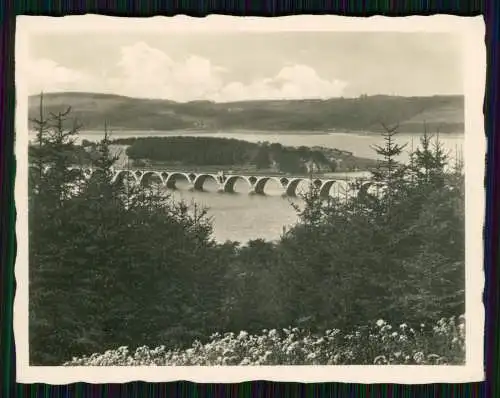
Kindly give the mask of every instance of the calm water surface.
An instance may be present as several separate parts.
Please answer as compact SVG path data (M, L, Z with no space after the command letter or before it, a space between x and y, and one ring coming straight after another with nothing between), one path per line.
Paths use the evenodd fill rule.
M235 186L236 194L217 193L215 182L209 182L205 184L205 192L190 192L185 185L179 182L177 190L171 192L174 199L182 199L188 202L195 202L200 205L208 208L208 215L214 220L214 236L218 241L233 240L245 242L251 239L262 238L268 240L277 240L285 228L292 226L297 220L297 215L290 203L291 199L281 197L281 188L277 185L266 185L266 197L248 195L248 186L243 182L238 181ZM207 136L238 139L254 142L262 142L279 143L286 146L321 146L351 151L355 156L375 158L373 146L382 144L381 137L373 134L334 133L330 134L285 134L263 133L229 133L183 132L182 136ZM454 158L456 151L462 152L464 134L447 134L440 137L441 142ZM170 132L128 132L113 132L111 138L124 138L138 136L175 136L181 134ZM401 144L407 144L410 150L412 143L416 147L418 143L418 135L400 134L395 141ZM102 139L102 133L96 132L84 132L80 134L80 139L86 139L90 141L96 141ZM402 162L407 159L407 153L399 157ZM332 188L332 194L336 193L335 189L342 190L341 186ZM292 200L298 204L299 199Z

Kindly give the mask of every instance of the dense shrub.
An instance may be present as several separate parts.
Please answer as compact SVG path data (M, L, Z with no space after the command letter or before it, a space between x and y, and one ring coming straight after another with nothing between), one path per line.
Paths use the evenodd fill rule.
M245 331L212 335L210 341L204 344L196 340L190 348L183 350L169 350L164 345L150 350L147 346L138 347L133 353L125 346L99 354L75 358L63 365L68 366L175 366L198 365L208 366L231 365L396 365L430 365L463 364L465 359L465 326L463 317L459 317L458 321L454 317L447 319L442 319L431 329L422 324L415 330L404 323L395 328L380 319L375 324L358 328L349 334L343 333L337 329L326 330L323 334L312 334L305 329L293 328L264 330L258 335L249 334Z

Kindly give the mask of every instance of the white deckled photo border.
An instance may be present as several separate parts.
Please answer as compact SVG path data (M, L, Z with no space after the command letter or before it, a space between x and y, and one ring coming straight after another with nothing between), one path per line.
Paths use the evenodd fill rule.
M485 189L484 185L486 146L484 130L483 105L486 77L485 25L482 17L462 17L442 15L393 18L378 16L367 18L357 18L334 16L313 16L309 15L272 18L237 17L212 15L202 19L183 16L136 19L92 15L56 17L21 16L17 18L15 63L17 109L16 114L15 154L17 164L15 186L17 254L15 268L17 286L14 304L14 330L16 350L17 381L21 383L41 382L55 385L77 382L100 383L120 383L139 380L150 382L162 382L180 380L223 383L262 380L293 382L328 382L417 384L443 382L471 382L484 380L484 308L482 297L484 287L483 256L483 229L485 213ZM464 147L466 194L466 363L462 366L387 366L383 365L363 366L299 366L135 367L67 367L29 366L28 314L28 93L23 78L29 58L29 36L41 32L67 33L91 31L109 32L193 32L214 31L225 32L317 31L398 32L453 32L463 37L465 112L465 143Z

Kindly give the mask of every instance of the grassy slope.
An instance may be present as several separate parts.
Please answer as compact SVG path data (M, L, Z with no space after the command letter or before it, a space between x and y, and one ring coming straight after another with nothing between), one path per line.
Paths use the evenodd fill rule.
M380 121L390 124L400 123L400 131L413 132L421 132L424 120L433 131L438 128L443 132L462 132L464 121L464 102L462 96L406 97L376 96L355 99L303 100L253 101L226 103L215 103L207 101L198 101L186 103L178 103L166 100L138 99L114 95L87 93L53 93L44 95L44 104L47 111L54 112L62 110L67 106L72 106L72 115L80 120L88 130L101 129L105 120L113 129L145 130L210 129L279 131L338 130L342 132L359 130L372 131L380 131ZM29 99L30 118L36 116L40 97L34 96Z

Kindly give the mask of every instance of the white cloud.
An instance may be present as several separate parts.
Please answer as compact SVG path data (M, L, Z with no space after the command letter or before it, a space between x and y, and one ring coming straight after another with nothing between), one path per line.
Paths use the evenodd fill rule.
M27 81L28 90L30 94L36 94L42 91L47 92L74 91L93 91L98 90L98 82L91 76L82 72L60 65L49 59L38 59L36 60L30 60L23 74Z
M122 47L119 61L107 71L106 75L92 77L84 73L64 67L50 60L42 59L32 63L30 69L30 91L59 91L68 90L108 92L135 97L168 99L181 102L196 100L210 100L222 102L263 99L284 99L325 98L341 96L347 84L337 80L322 79L312 67L304 65L284 66L275 76L257 79L248 84L237 82L224 82L224 73L226 69L202 57L193 55L181 60L173 60L165 53L142 42L133 45Z
M241 83L235 82L225 85L218 94L217 100L222 101L233 101L251 99L289 99L320 98L322 99L341 96L348 83L337 80L330 81L321 78L312 67L304 65L295 65L282 68L274 77L257 80L247 85Z
M168 99L179 101L186 101L211 98L219 91L223 83L219 76L221 71L208 60L197 56L191 56L184 60L175 62L166 54L143 43L136 44L121 48L121 58L113 72L114 77L109 80L110 88L123 94L135 97L148 97Z

